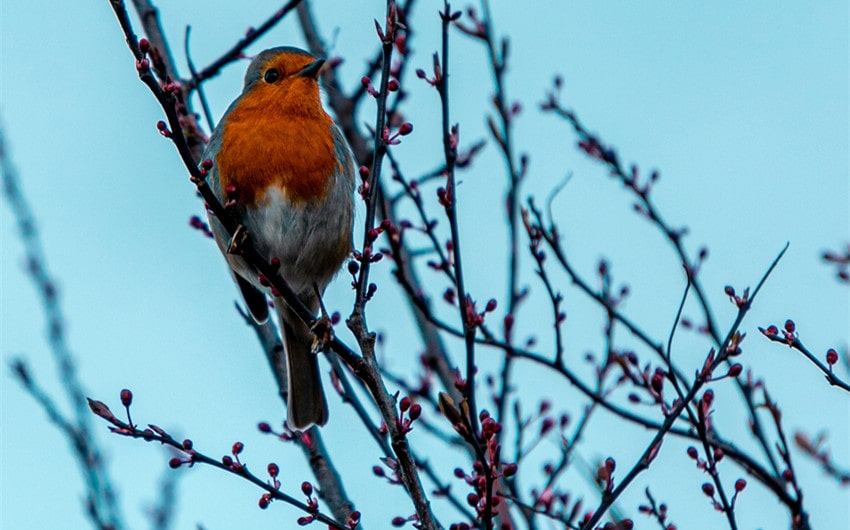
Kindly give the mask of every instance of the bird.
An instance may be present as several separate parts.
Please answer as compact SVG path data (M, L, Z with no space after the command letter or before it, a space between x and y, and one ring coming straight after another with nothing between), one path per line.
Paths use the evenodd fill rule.
M325 61L300 48L283 46L262 51L251 60L246 72L242 92L231 104L211 134L203 155L205 163L213 162L208 174L210 189L235 214L261 256L270 262L280 263L279 273L314 316L320 308L320 297L351 252L354 209L355 165L351 149L341 131L323 107L318 80ZM328 416L327 402L322 387L312 331L281 298L276 299L257 270L238 254L229 252L232 237L217 218L209 213L210 227L252 317L260 325L269 319L268 295L274 299L287 366L287 424L293 430L305 430L312 426L326 424Z

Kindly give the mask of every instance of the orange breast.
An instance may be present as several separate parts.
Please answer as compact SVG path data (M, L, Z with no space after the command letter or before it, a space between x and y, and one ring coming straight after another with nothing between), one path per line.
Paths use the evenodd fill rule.
M322 108L317 93L314 103L308 94L289 93L287 97L306 96L296 114L292 112L292 102L285 103L279 99L280 94L269 90L254 90L242 97L236 107L227 115L223 124L222 145L216 160L222 190L231 185L236 187L239 201L247 207L255 207L262 201L267 190L272 187L282 190L287 198L295 204L321 199L328 192L328 184L336 168L332 121Z

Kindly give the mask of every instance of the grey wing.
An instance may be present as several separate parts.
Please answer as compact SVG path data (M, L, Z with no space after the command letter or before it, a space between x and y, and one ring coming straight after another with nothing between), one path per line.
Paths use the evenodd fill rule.
M234 279L240 291L252 318L259 324L265 323L269 316L269 307L265 294L248 280L232 269ZM208 177L208 182L213 193L223 202L223 195L218 177L218 170L216 166L215 154L220 150L222 141L222 120L212 133L203 154L202 159L209 159L213 161L213 166ZM210 225L221 250L226 256L226 251L229 240L228 233L215 217L209 214Z

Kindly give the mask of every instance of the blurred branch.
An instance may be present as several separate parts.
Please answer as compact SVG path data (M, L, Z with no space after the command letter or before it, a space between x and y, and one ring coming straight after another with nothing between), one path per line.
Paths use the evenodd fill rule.
M177 502L177 486L180 476L167 468L161 477L157 491L159 494L155 504L150 508L151 526L152 530L168 530L173 528L176 516Z
M827 475L834 478L840 485L845 487L850 486L850 470L843 469L836 464L833 460L829 450L825 448L826 435L822 433L817 436L813 439L803 432L799 431L794 434L795 445L806 455L816 461Z
M334 113L336 123L340 128L347 140L359 164L366 165L370 163L371 157L371 149L360 131L356 118L356 102L347 97L336 76L334 68L324 68L321 75L323 83L327 89L328 103ZM311 0L303 0L296 6L296 13L309 51L316 56L323 57L327 56L327 47L320 35L315 18L311 11ZM383 49L378 52L382 58L384 54Z
M91 421L85 403L85 395L77 371L75 359L66 342L65 321L60 302L58 287L48 271L34 214L21 189L19 176L9 156L4 130L0 127L0 168L2 172L3 193L17 223L25 254L26 270L38 293L47 322L47 335L53 360L59 371L60 385L71 408L71 417L66 416L60 409L53 397L37 384L24 358L13 359L10 365L14 377L40 406L68 441L83 478L86 490L86 513L95 527L104 530L111 529L116 530L125 527L111 477L106 469L103 457L91 429Z
M833 265L835 268L836 277L838 281L846 285L850 285L850 244L847 244L844 249L837 251L824 251L822 255L823 262Z

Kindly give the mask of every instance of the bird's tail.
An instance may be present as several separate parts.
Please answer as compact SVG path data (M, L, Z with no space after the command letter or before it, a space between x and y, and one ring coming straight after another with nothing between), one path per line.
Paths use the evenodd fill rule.
M328 417L327 403L322 388L317 355L312 352L313 333L282 300L277 300L288 373L288 390L287 405L289 426L295 430L305 430L313 425L324 425Z

